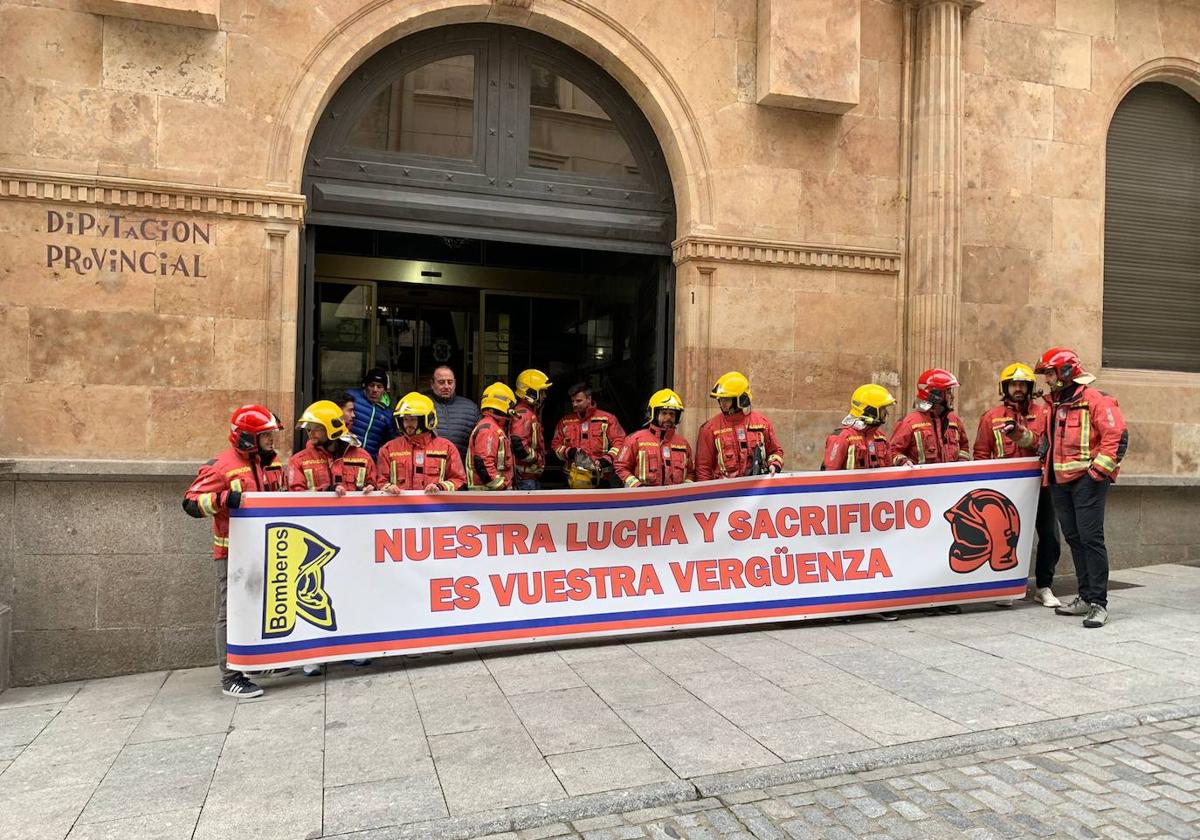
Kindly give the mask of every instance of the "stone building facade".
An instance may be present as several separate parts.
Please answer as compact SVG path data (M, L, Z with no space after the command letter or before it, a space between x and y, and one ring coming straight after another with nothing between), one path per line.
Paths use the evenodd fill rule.
M11 679L20 684L210 661L212 586L206 526L183 518L177 499L198 464L223 445L229 411L243 402L266 402L290 423L298 400L316 394L302 370L313 300L305 297L306 239L315 205L309 149L334 98L376 54L438 29L472 24L536 34L570 51L635 105L661 151L672 208L660 256L668 297L661 377L686 396L690 431L709 410L706 395L718 373L738 368L751 376L757 406L775 420L792 468L811 470L854 385L880 381L907 403L917 371L936 364L960 375L963 416L975 417L994 399L997 371L1013 359L1032 360L1050 343L1073 346L1124 406L1133 442L1109 528L1115 563L1200 559L1195 503L1200 468L1200 373L1112 369L1102 366L1106 143L1110 119L1126 94L1144 82L1165 82L1200 95L1200 6L1187 0L122 0L3 0L0 10L0 460L0 604L11 604Z

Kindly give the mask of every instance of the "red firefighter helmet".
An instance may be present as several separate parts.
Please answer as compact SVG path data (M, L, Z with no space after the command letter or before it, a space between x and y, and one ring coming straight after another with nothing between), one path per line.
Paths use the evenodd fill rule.
M281 430L282 426L277 417L267 408L261 405L251 404L242 406L234 411L230 423L231 429L228 440L241 452L251 452L258 448L258 435L264 432Z
M1085 371L1076 352L1068 348L1062 347L1056 347L1048 350L1044 353L1034 369L1037 374L1047 375L1053 391L1075 382L1086 384L1095 381L1093 377Z
M1017 548L1020 532L1020 519L1017 507L1008 497L992 489L973 489L966 494L943 515L951 527L953 542L949 551L950 568L957 573L970 573L988 563L995 572L1015 568L1018 564Z
M919 400L931 403L944 402L950 388L959 386L959 382L952 373L943 369L930 369L923 372L919 377L917 383L917 396Z

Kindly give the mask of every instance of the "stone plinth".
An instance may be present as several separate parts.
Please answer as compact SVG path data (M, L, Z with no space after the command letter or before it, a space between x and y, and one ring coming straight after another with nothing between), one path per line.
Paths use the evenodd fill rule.
M82 0L81 6L96 14L188 27L216 30L219 26L220 0Z
M757 100L759 104L838 114L847 112L859 104L861 23L859 0L759 0L757 30Z

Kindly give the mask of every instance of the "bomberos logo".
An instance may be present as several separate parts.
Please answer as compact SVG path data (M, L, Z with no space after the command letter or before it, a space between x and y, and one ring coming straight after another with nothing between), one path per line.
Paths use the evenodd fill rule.
M989 489L972 489L943 514L951 526L953 542L949 550L949 563L952 570L958 573L969 573L987 564L995 571L1004 571L1018 566L1017 548L1020 532L1020 517L1016 506L1005 494Z
M266 546L263 627L263 638L287 636L294 630L298 617L320 629L332 631L337 629L336 618L331 598L325 591L324 569L341 550L307 528L285 523L274 523L267 527Z

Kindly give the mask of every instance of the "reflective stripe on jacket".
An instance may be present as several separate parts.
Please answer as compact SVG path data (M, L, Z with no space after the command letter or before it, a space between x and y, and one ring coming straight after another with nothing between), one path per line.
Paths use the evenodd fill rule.
M970 444L961 419L952 411L944 415L914 409L899 421L889 440L892 464L900 464L906 458L916 464L945 463L971 459Z
M225 492L278 491L286 490L284 470L277 456L273 462L264 466L259 463L258 459L231 447L200 468L196 478L185 492L184 498L195 503L202 516L213 518L213 557L218 560L228 558L229 512L223 501Z
M1036 456L1037 443L1044 433L1049 410L1044 400L1031 401L1023 414L1016 406L1006 402L990 409L981 416L972 453L974 460L999 459ZM1004 434L1003 427L1014 420L1023 429L1023 433L1015 440Z
M761 443L764 456L764 472L771 463L783 467L783 449L769 420L757 411L751 410L747 412L737 411L727 415L719 412L699 429L696 448L696 480L723 479L749 475L755 450Z
M674 429L667 435L658 425L651 425L626 436L614 460L614 470L619 479L628 487L645 486L670 486L694 481L694 465L691 446L686 439Z
M1049 480L1049 471L1053 469L1055 483L1069 483L1082 477L1090 468L1115 481L1128 445L1127 428L1116 399L1097 389L1085 386L1079 388L1065 401L1051 403L1051 414L1047 429L1050 445L1044 467L1044 474Z
M462 489L466 482L466 476L461 458L455 445L445 438L423 432L416 435L398 437L384 445L380 450L377 466L377 473L381 486L393 485L402 490L424 490L429 484L438 484L441 489L449 491Z
M892 466L888 438L879 427L869 427L861 431L849 426L842 426L827 437L822 470L841 470L870 469Z
M572 448L582 451L595 460L602 456L615 457L625 437L625 433L616 417L612 413L591 407L582 419L576 413L570 413L561 418L557 424L552 443L552 449L561 461L567 462L567 451Z
M288 489L292 491L328 491L340 486L349 491L361 491L368 487L376 487L376 477L375 462L363 447L348 447L340 458L335 458L322 447L309 443L305 448L294 454L288 459Z

